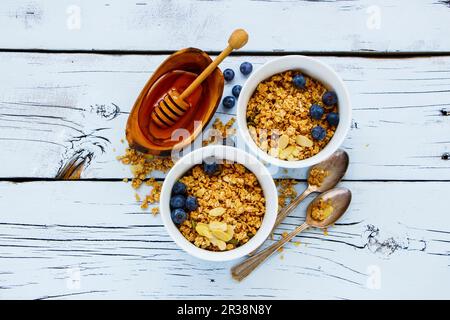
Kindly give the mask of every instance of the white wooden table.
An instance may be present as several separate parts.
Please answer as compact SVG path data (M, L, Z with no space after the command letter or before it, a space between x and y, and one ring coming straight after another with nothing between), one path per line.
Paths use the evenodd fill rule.
M450 298L450 163L444 155L450 151L450 117L442 115L441 109L450 107L450 2L441 0L355 1L203 1L171 0L135 1L1 0L0 8L0 298L145 298L240 298L331 299ZM141 88L161 61L174 50L189 46L199 47L214 54L221 50L229 33L236 27L246 28L252 37L245 49L225 62L223 68L230 67L237 71L240 62L251 61L256 68L274 56L295 53L314 55L336 69L348 86L354 106L353 125L343 147L350 154L351 165L342 185L353 190L354 199L349 212L325 237L321 231L312 230L299 235L300 246L288 245L282 254L273 258L242 283L233 282L229 273L230 263L207 263L188 256L172 242L158 217L140 209L130 185L121 181L131 173L114 159L126 148L121 142L128 113ZM61 167L74 158L88 160L78 181L59 181L54 179ZM276 232L276 237L303 221L305 204L299 207ZM295 170L275 175L300 179L299 190L304 187L305 170ZM234 110L226 111L220 107L216 115L225 120L233 116ZM239 75L232 84L243 83L244 79ZM232 85L226 85L224 94L229 95Z

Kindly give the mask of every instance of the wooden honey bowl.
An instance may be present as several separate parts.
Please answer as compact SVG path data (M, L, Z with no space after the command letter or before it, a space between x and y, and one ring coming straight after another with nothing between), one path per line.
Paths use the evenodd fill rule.
M193 48L187 48L176 52L167 58L158 68L143 88L135 103L129 116L126 128L126 137L131 148L147 154L168 156L175 145L179 148L183 148L194 140L211 119L216 110L221 99L224 86L224 80L222 72L217 68L188 99L197 107L189 109L183 117L171 127L163 128L151 124L151 115L155 106L173 86L177 82L178 89L184 90L189 85L212 61L208 54L199 49ZM181 142L177 139L172 139L172 135L176 129L186 129L190 137L185 137Z
M224 85L224 77L217 65L235 49L239 48L246 44L248 39L247 33L241 29L236 29L230 37L228 46L223 51L214 61L202 50L194 48L183 49L169 56L158 68L143 88L135 103L129 116L126 128L126 136L130 147L146 154L168 156L174 148L181 149L191 143L202 131L211 119L217 108L222 96Z

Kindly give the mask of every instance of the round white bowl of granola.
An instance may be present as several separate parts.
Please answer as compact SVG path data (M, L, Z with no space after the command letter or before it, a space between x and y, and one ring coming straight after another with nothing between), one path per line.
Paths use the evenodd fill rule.
M269 236L275 223L278 210L278 196L276 187L272 177L266 167L255 157L242 150L227 146L216 145L200 148L189 153L176 162L165 178L160 195L160 211L163 222L171 238L185 251L198 258L211 261L226 261L243 257L258 248ZM187 200L187 198L195 198L195 202Z
M326 159L341 146L351 125L351 107L350 96L344 83L337 73L330 67L324 63L316 59L304 56L290 55L271 60L259 68L247 79L240 93L237 106L237 122L239 135L251 152L263 161L279 167L288 168L300 168L312 166Z

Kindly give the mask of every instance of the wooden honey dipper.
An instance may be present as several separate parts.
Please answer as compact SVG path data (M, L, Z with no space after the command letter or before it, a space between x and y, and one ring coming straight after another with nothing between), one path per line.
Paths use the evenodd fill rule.
M215 69L231 52L244 46L248 40L248 35L246 31L242 29L236 29L231 35L228 41L228 45L216 58L181 94L175 89L171 89L153 110L151 117L154 122L161 128L166 128L171 126L177 122L185 113L190 108L190 104L184 100L190 96L193 92Z

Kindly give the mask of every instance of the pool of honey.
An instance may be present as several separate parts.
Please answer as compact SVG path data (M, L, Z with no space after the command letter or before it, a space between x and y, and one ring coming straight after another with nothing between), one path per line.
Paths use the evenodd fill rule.
M192 133L193 129L194 121L202 118L198 114L204 111L201 105L206 105L202 100L202 93L206 89L203 84L196 88L192 94L184 100L191 106L186 112L174 125L167 128L161 128L152 121L151 116L154 109L171 89L175 89L181 94L195 79L198 75L194 73L180 70L173 70L161 76L150 88L142 100L142 104L139 113L139 125L141 130L152 143L163 146L176 144L179 140L181 136L186 138Z

